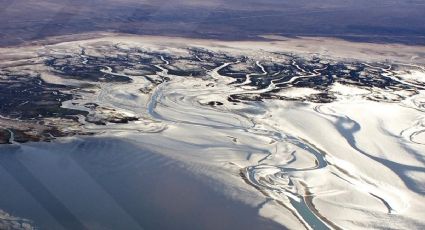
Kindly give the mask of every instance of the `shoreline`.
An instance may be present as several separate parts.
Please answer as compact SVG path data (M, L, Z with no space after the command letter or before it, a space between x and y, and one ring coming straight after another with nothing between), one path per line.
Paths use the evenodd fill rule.
M139 42L146 41L150 43L161 44L174 44L196 46L205 46L209 47L214 46L235 50L240 49L247 49L255 51L270 51L299 54L304 55L316 55L331 59L374 61L380 61L401 62L405 64L425 64L425 45L407 45L395 43L382 43L352 42L347 40L329 37L300 37L294 38L275 35L262 35L263 41L254 40L226 41L214 39L204 39L166 36L146 35L138 35L121 33L101 32L85 33L72 35L56 36L15 46L0 47L0 56L15 49L28 48L38 48L78 43L84 43L108 41Z

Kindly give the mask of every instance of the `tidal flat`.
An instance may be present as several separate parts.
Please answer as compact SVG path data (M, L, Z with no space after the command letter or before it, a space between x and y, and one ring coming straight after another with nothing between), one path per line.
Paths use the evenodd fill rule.
M4 226L32 228L100 229L126 226L130 229L147 228L292 229L343 229L382 228L421 229L424 225L424 143L424 91L425 84L424 47L393 44L354 43L335 39L290 38L274 37L269 41L236 42L182 38L101 34L97 38L83 39L57 37L30 45L0 49L2 60L0 72L2 88L1 127L1 146L2 194L6 194L0 200Z

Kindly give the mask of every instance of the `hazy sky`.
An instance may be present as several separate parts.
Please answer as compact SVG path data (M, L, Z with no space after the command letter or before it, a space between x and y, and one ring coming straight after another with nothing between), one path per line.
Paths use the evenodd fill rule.
M344 37L348 36L373 40L415 43L424 42L425 30L425 2L421 0L407 0L403 1L387 0L324 0L320 1L306 0L235 0L231 1L219 0L202 1L198 0L0 0L0 21L0 38L3 43L17 43L21 41L42 38L48 36L97 31L111 31L141 34L154 34L232 39L253 38L261 34L277 34L291 36L331 36Z

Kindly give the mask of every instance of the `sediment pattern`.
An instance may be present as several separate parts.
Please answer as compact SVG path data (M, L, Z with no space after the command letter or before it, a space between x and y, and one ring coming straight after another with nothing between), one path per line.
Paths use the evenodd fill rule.
M100 42L79 44L75 43L53 46L38 51L37 58L30 60L12 60L0 70L1 117L0 142L7 143L46 140L73 135L131 133L131 139L149 133L157 136L158 145L169 143L188 151L172 155L177 159L199 165L224 168L239 175L240 179L267 198L260 208L275 207L289 210L294 216L278 217L283 225L286 219L295 218L295 222L307 229L371 228L423 228L424 188L424 105L425 69L421 66L387 62L368 63L357 60L339 60L325 59L318 56L301 56L277 52L235 53L200 47L178 47Z

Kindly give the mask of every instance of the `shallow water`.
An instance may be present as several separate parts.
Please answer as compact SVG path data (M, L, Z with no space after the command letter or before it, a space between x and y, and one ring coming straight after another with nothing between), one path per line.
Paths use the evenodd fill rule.
M8 213L29 220L32 225L41 229L253 229L281 229L281 227L271 221L259 216L257 209L229 198L218 192L221 186L199 176L195 177L180 164L173 160L134 145L130 142L122 139L98 137L74 140L64 143L41 143L18 145L0 146L0 207Z

